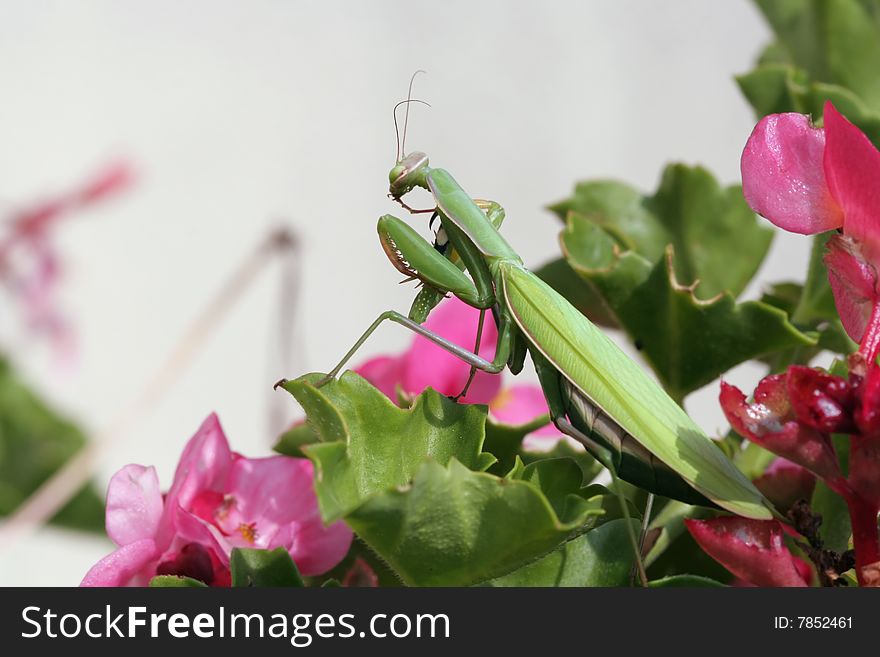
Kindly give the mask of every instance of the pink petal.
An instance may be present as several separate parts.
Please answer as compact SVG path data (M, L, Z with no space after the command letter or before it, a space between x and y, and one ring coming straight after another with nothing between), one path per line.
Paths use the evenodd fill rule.
M827 437L815 429L802 426L795 420L779 416L767 406L760 403L748 404L744 395L739 389L722 381L719 400L726 417L734 430L742 436L772 452L804 467L827 480L833 481L839 479L840 473L838 462Z
M735 576L759 587L804 587L808 585L798 568L795 558L784 544L782 527L776 520L756 520L732 516L705 520L686 519L685 523L689 532L704 551L730 571Z
M403 375L402 386L408 392L417 394L429 386L445 395L456 395L463 389L469 374L469 365L425 338L417 336L403 358ZM453 297L442 302L430 316L425 326L456 344L470 350L474 347L480 311ZM501 386L500 376L478 371L463 402L488 404L494 398ZM497 329L491 313L487 311L479 354L488 360L493 359L497 340Z
M292 558L303 575L310 576L322 574L332 569L347 555L353 539L353 532L342 520L325 527L318 516L313 521L298 525L292 542L288 548Z
M791 508L798 501L802 499L809 500L815 487L816 478L811 472L799 465L780 457L772 462L763 475L754 480L756 487L778 508L784 512Z
M802 426L814 428L824 434L837 433L851 433L855 428L853 414L855 400L852 389L846 380L815 368L795 365L787 369L787 391L795 417Z
M873 364L867 370L858 387L857 393L859 400L855 415L855 420L860 433L864 435L880 435L880 366ZM859 381L855 377L853 381Z
M173 529L173 534L164 549L165 553L163 560L170 554L180 550L185 545L189 543L198 543L212 550L223 564L228 564L230 554L234 545L224 536L218 528L184 508L177 506L172 515L170 522Z
M824 262L829 272L829 280L837 309L846 332L855 342L861 342L868 324L874 305L878 301L877 284L877 271L875 265L867 260L859 242L849 235L835 235L827 242Z
M369 360L355 369L355 372L364 378L377 388L391 400L397 402L396 386L403 381L403 357L380 356Z
M536 385L516 385L502 390L490 403L490 414L500 422L513 426L526 424L542 415L546 415L549 411L544 395L540 387Z
M185 509L189 508L196 496L205 491L223 492L228 474L232 464L232 455L229 445L216 414L211 413L187 444L176 469L174 480L166 498L166 506L158 541L160 546L164 546L173 532L173 516L178 506Z
M836 110L831 102L826 102L824 109L824 125L826 140L824 159L824 172L832 195L844 213L844 233L861 243L861 250L868 261L876 266L880 265L880 153L863 133Z
M543 392L539 386L526 384L505 388L490 402L489 409L490 415L499 422L513 426L530 423L539 416L548 414L549 410ZM523 447L530 451L547 451L553 448L564 436L549 419L547 424L527 435L523 442Z
M851 442L849 464L848 482L853 491L859 495L863 501L873 505L874 509L880 509L880 435L876 434L870 435L854 436Z
M106 503L106 525L108 536L118 545L122 546L145 539L155 539L163 512L163 500L155 468L136 465L127 465L114 475L109 484Z
M236 508L243 518L259 522L266 521L279 525L317 517L318 511L317 502L313 487L313 465L308 459L276 456L259 459L237 458L231 469L226 494L234 498Z
M843 222L843 214L830 195L823 168L823 152L825 148L825 135L821 129L814 128L806 115L793 113L766 115L755 127L742 154L741 167L744 196L752 209L783 229L801 234L813 234L839 227Z
M149 580L149 572L143 572L149 568L152 568L159 555L156 545L151 539L143 539L120 547L112 553L105 557L89 570L79 586L88 587L115 587L131 585L145 585Z

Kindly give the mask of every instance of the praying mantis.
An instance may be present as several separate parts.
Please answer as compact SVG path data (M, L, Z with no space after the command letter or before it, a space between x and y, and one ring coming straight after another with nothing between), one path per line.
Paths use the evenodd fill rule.
M747 518L770 519L777 513L772 505L651 377L559 293L523 266L523 261L499 231L505 213L498 203L473 200L446 170L431 167L425 152L408 153L399 146L396 164L389 173L389 196L412 214L429 213L441 223L433 245L401 219L387 214L378 220L379 239L385 252L398 271L423 284L407 316L391 309L381 314L318 385L331 381L382 322L393 321L436 344L471 366L470 378L458 397L464 396L476 370L497 374L507 367L514 375L521 371L527 354L532 360L554 424L561 432L578 440L612 475L647 491L692 504L715 506ZM474 351L470 351L421 326L434 306L449 293L481 311ZM497 350L491 362L477 354L486 311L492 312L498 328ZM425 210L411 208L403 198L416 187L429 191L435 206Z

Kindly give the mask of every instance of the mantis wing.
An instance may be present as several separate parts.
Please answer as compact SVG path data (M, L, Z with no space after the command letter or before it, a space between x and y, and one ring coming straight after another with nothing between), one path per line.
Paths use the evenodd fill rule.
M513 263L503 263L501 269L505 298L514 320L529 341L578 389L636 440L706 497L728 511L750 518L768 519L773 517L772 505L701 430L675 401L601 331L552 288L524 268Z

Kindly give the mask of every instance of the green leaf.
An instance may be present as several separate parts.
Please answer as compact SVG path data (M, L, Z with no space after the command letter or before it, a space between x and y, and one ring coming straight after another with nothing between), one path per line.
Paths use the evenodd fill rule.
M708 300L697 298L694 285L681 285L675 274L672 248L667 249L666 257L654 264L641 255L632 251L620 252L611 236L600 226L583 216L571 214L562 235L563 248L569 263L584 279L594 285L614 310L619 323L654 370L663 385L673 398L680 400L692 391L712 381L732 367L744 361L787 348L816 345L815 337L804 334L789 322L785 313L765 303L751 301L737 304L732 295L724 293Z
M604 301L594 288L587 284L577 275L563 258L557 258L540 267L533 272L568 300L577 309L595 324L611 328L617 328L613 315L607 307Z
M605 231L620 252L633 252L652 265L661 260L669 244L673 244L676 254L675 271L678 278L687 281L700 280L700 291L708 298L727 291L737 297L752 278L766 255L774 232L758 222L745 201L739 186L722 187L705 168L673 164L664 169L658 191L652 196L646 196L622 183L600 181L577 184L573 198L550 207L566 221L571 212L580 215ZM589 260L589 244L579 241L576 248ZM613 312L616 306L603 294L603 298ZM735 258L731 250L732 243L736 245ZM569 264L578 272L578 267L569 259ZM566 248L574 248L570 242Z
M629 575L633 560L632 548L630 544L625 520L618 519L606 523L564 544L545 556L508 574L490 581L486 585L498 587L597 587L626 586L629 581ZM634 532L638 532L638 524L632 520Z
M354 372L347 373L317 389L313 384L319 375L310 375L282 384L301 404L321 441L302 449L315 464L316 474L315 486L322 518L328 523L343 517L372 496L409 483L424 461L430 458L444 465L453 457L470 469L485 470L496 460L492 455L481 451L485 434L484 427L487 411L485 406L457 404L430 388L419 395L409 409L398 408L383 394Z
M757 0L758 5L776 34L780 44L788 53L791 63L806 70L812 79L849 88L874 106L880 105L880 78L876 75L880 67L880 10L877 2L860 0Z
M770 64L760 66L752 71L735 78L743 94L755 110L757 116L762 117L769 114L789 112L807 113L806 87L807 81L805 73L789 65Z
M773 453L757 444L746 440L742 449L737 452L734 456L734 463L751 481L763 475L766 469L777 456Z
M570 213L583 215L601 226L615 241L621 250L637 252L652 261L660 258L666 245L672 241L669 228L648 207L648 199L629 185L618 181L598 180L578 183L571 198L548 207L565 223Z
M654 518L649 525L649 530L659 530L659 534L645 557L645 564L648 568L669 549L675 545L677 540L687 531L683 520L690 518L703 518L710 517L714 514L706 508L689 505L675 500L670 500Z
M542 459L570 458L576 462L582 471L583 481L588 482L596 478L604 468L599 462L583 449L576 449L565 440L560 440L552 449L545 451L540 451L521 449L518 455L526 465Z
M544 416L529 423L521 425L511 425L499 423L489 418L485 425L486 436L483 447L485 451L492 454L497 460L487 471L500 476L507 474L513 466L514 460L522 451L522 441L526 436L547 424L550 416Z
M285 548L281 547L272 550L268 550L245 548L233 548L230 558L230 567L233 587L303 587L303 581L298 570L289 553Z
M363 561L376 574L378 587L398 587L402 586L401 580L382 558L378 555L359 537L355 535L348 553L344 559L331 570L318 576L304 577L307 586L323 586L329 580L343 582L358 560Z
M74 424L57 413L22 382L7 361L0 356L0 516L11 514L32 493L86 444L86 438ZM104 512L103 495L91 484L87 484L53 518L52 523L77 529L104 532Z
M469 470L453 458L446 467L430 460L422 466L412 483L374 496L346 516L346 521L361 538L386 561L408 585L429 586L465 586L502 575L548 552L576 533L597 525L605 513L602 499L582 500L565 509L566 521L560 519L538 485L549 485L550 476L533 477L533 482L507 479ZM556 465L569 471L563 477L575 484L568 465ZM564 496L564 491L557 489L552 494L557 501ZM577 487L570 491L572 497L579 497Z
M276 443L273 447L273 450L280 454L293 457L304 458L303 447L320 441L320 437L311 424L307 422L302 422L296 424L281 435Z
M683 574L666 577L649 582L649 588L662 588L685 587L691 588L714 587L725 587L726 585L707 577Z
M824 543L825 548L838 552L843 552L847 550L852 532L848 510L845 500L829 489L821 479L817 479L816 486L811 499L811 510L822 516L822 524L819 529L819 533Z
M810 82L805 72L790 66L773 64L759 67L735 78L746 98L754 108L758 117L774 113L795 112L811 115L815 124L821 124L826 100L832 102L838 110L863 131L875 145L880 145L880 107L868 105L863 99L849 89L838 85L819 82Z
M207 588L206 584L198 580L183 576L169 575L159 575L152 578L149 582L149 588Z

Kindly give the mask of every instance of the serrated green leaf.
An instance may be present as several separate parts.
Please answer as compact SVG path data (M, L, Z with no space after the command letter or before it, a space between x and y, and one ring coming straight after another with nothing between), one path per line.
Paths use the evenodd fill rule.
M767 48L756 69L736 79L741 89L760 117L770 113L797 112L813 115L815 122L821 122L824 103L829 100L880 147L880 79L876 74L880 60L880 3L875 0L757 0L779 40Z
M603 181L579 183L572 198L552 206L552 210L567 220L569 214L575 213L603 229L619 252L633 252L652 265L661 259L668 245L672 244L676 252L675 271L680 280L690 281L700 279L700 290L707 298L726 291L737 297L754 275L766 255L774 231L759 223L745 201L739 186L721 187L705 168L675 164L665 167L657 193L648 197L622 183ZM577 247L591 261L587 250L590 245L581 241ZM732 242L737 245L736 258L729 257ZM614 305L602 295L614 315ZM604 252L611 255L607 245L602 246Z
M356 566L358 560L365 562L376 576L379 587L399 587L403 585L400 579L382 558L378 555L359 537L355 535L348 553L344 559L331 570L319 576L313 576L304 578L308 586L323 586L327 580L334 580L342 583L351 569Z
M485 585L499 587L596 587L627 586L633 557L625 520L618 519L606 523L564 544L545 556L508 574L490 581ZM638 524L632 520L634 531L638 532Z
M747 73L734 77L745 97L755 110L757 116L762 117L769 114L791 112L808 113L806 96L807 92L807 77L804 72L789 65L773 64L765 64ZM821 111L817 116L821 117Z
M152 578L147 585L151 588L207 588L206 584L198 580L183 576L169 575L159 575Z
M0 516L9 515L32 493L86 444L86 438L74 424L58 414L23 383L6 360L0 356ZM103 495L98 492L93 484L87 484L52 519L53 523L71 528L99 532L104 532L104 512Z
M635 251L652 261L660 258L666 245L672 241L670 231L648 206L648 200L637 190L622 182L607 180L598 180L578 183L572 197L548 207L565 223L570 212L587 217L605 229L623 251Z
M299 572L288 551L282 547L271 550L267 550L247 548L233 548L230 558L230 568L233 587L302 587L304 584Z
M577 309L595 324L610 328L616 328L616 323L612 314L603 300L592 287L585 283L571 268L563 258L557 258L536 269L533 273L543 280L568 300Z
M320 437L311 424L307 422L302 422L293 426L282 434L273 447L274 452L284 455L299 458L305 458L305 454L302 450L303 447L320 441Z
M567 522L561 521L544 494L531 482L507 479L469 470L453 458L446 468L430 460L421 467L412 484L375 495L345 517L346 521L362 539L386 561L407 584L423 586L459 586L468 585L502 575L548 552L572 535L601 523L604 510L600 500L586 501Z
M526 465L542 459L567 458L573 459L582 470L583 481L588 482L596 478L604 468L599 462L583 449L576 449L565 440L561 440L549 450L541 451L521 449L519 456Z
M284 387L299 401L322 442L312 444L302 449L314 463L316 472L315 486L322 517L328 523L343 517L371 496L409 483L424 461L429 458L443 464L454 458L473 470L485 470L496 460L492 455L481 451L485 435L486 406L457 404L430 388L413 400L411 408L399 409L383 394L354 372L347 372L338 380L331 381L321 388L314 387L315 374L284 383Z
M858 0L757 0L758 5L776 34L779 42L787 50L791 62L807 71L811 79L827 83L837 84L852 90L872 105L880 105L880 78L876 75L880 67L880 22L878 18L878 2Z
M498 460L487 470L491 473L502 476L508 473L514 464L514 460L521 452L523 439L529 434L546 425L549 420L549 416L544 416L526 424L520 425L511 425L500 423L488 418L485 427L486 438L484 442L483 449L494 456Z
M562 235L563 248L569 263L608 300L620 324L654 370L666 390L676 399L682 399L690 392L712 381L736 364L779 350L799 346L814 346L817 339L801 332L789 322L784 312L764 303L753 301L737 304L729 293L707 300L697 298L694 287L680 285L674 273L674 254L669 248L665 258L653 265L647 259L632 251L620 252L615 249L614 241L599 225L580 215L571 214Z
M564 521L566 508L569 503L569 496L581 488L583 481L583 475L577 464L572 459L554 459L537 461L523 468L517 480L529 482L542 492L558 517Z

